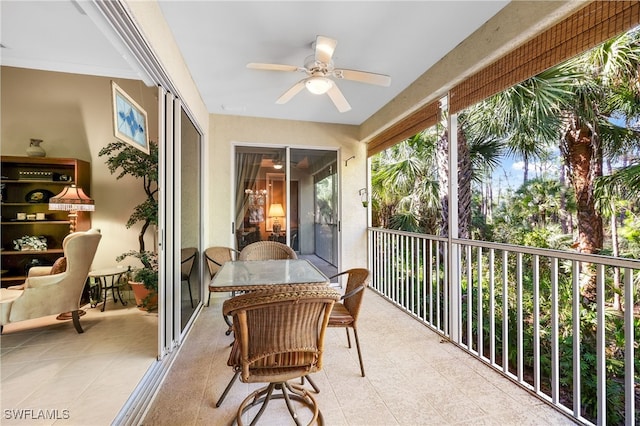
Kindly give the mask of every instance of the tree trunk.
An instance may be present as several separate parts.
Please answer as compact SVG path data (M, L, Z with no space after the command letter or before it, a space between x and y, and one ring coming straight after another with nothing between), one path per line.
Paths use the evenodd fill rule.
M573 228L574 227L570 226L571 216L569 212L567 212L567 201L566 172L566 168L563 164L560 168L560 178L559 176L561 193L560 196L560 219L561 227L563 234L568 234L569 232L573 232Z
M448 174L448 149L449 143L447 130L445 130L442 135L438 138L436 154L438 179L438 190L439 194L441 215L440 232L441 236L448 236L448 205L449 201L448 186L449 181Z
M597 135L593 134L589 127L581 123L574 117L565 136L565 152L570 180L576 194L578 230L578 237L576 248L578 252L592 254L597 253L603 248L603 222L601 216L595 207L595 201L593 193L593 185L595 178L602 175L602 152ZM589 265L583 265L583 279L581 285L582 296L588 301L595 301L596 293L595 277Z
M461 127L458 130L458 214L459 230L458 237L468 239L471 235L470 231L471 219L472 215L471 208L472 193L471 189L472 173L472 168L470 152L465 135Z
M616 210L615 205L612 201L612 212L610 220L611 227L612 245L612 253L614 257L619 257L618 238L618 230L617 225ZM613 308L618 311L621 311L621 304L620 295L621 291L620 280L620 269L616 266L613 271L613 286L614 290L613 299Z
M612 250L612 254L615 258L619 256L619 245L617 219L617 211L615 202L611 199L611 209L610 226ZM618 311L621 311L620 288L621 290L620 281L620 269L616 266L613 271L613 286L614 290L613 299L613 308ZM610 176L613 172L613 169L610 158L607 162L607 172Z

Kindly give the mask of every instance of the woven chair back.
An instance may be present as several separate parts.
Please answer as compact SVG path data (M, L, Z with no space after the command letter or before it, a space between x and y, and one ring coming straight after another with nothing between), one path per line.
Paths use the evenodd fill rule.
M181 275L183 280L187 280L191 276L192 270L194 266L197 253L197 249L192 247L188 247L190 248L185 248L181 249Z
M210 247L205 250L204 254L209 273L211 279L216 274L225 262L233 260L236 252L236 250L229 247L219 246L213 246L215 247Z
M297 259L297 256L294 250L290 247L284 244L274 241L258 241L260 242L253 243L245 247L240 253L239 260L264 260L287 259Z
M348 294L361 285L365 288L368 286L371 278L370 271L365 268L355 268L347 271L348 273L348 277L345 294ZM365 291L360 291L351 297L345 298L342 302L356 322L357 320Z
M340 298L340 293L334 289L325 285L288 286L284 288L254 291L226 300L223 305L223 314L233 316L235 339L229 364L240 370L242 382L281 382L304 376L322 368L322 356L324 348L324 336L333 304Z

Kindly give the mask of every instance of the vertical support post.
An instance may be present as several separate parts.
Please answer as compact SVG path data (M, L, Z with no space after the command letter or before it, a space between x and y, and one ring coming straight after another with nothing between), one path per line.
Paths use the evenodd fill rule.
M629 268L625 268L623 272L624 276L624 302L625 310L624 317L625 353L625 420L627 424L636 424L637 418L634 394L634 362L635 358L634 351L638 352L634 347L635 339L640 336L634 336L634 313L632 308L634 305L634 289L633 270Z
M459 270L457 263L459 258L459 245L455 244L453 240L458 237L458 143L457 139L458 117L455 113L448 116L448 137L449 141L448 158L448 192L449 196L448 211L448 251L447 266L449 282L445 284L449 287L449 327L451 339L455 342L459 342L461 335L459 334L461 313L459 307L459 302L461 295L461 290Z

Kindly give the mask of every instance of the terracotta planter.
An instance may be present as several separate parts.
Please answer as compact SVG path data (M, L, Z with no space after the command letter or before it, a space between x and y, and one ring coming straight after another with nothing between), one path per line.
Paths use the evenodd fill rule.
M157 309L158 303L158 298L157 293L148 298L152 291L144 287L144 283L129 281L129 285L130 285L133 291L136 302L137 307L141 310L151 311L152 310ZM149 303L145 303L146 300Z

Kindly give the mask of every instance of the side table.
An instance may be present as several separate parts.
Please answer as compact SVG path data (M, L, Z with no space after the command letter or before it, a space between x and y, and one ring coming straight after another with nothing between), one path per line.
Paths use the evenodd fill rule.
M104 294L103 303L101 311L104 312L106 305L108 290L111 289L114 302L117 303L118 298L124 307L128 303L121 297L119 281L122 275L127 273L131 270L127 268L112 267L108 268L90 271L88 275L92 289L91 292L92 301L91 306L96 307L102 294L102 290L104 290ZM110 278L110 284L108 281Z

